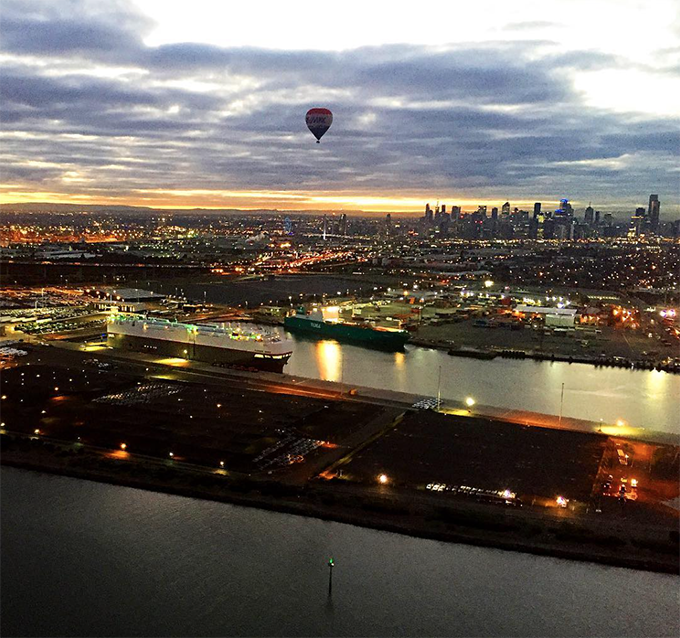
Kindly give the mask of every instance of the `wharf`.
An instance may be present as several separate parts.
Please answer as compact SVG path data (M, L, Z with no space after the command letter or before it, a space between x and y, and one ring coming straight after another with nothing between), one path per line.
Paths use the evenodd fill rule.
M219 382L225 379L242 384L246 387L270 392L374 404L390 408L415 409L416 404L436 405L436 397L291 375L284 373L254 372L213 366L206 363L184 360L178 362L155 356L136 352L112 350L104 347L94 350L88 345L91 355L111 361L126 362L153 368L162 378L188 381ZM440 408L441 412L463 416L483 417L525 425L619 436L648 443L678 445L677 435L627 424L623 426L543 413L478 404L470 410L462 400L447 399L441 399ZM81 351L81 344L61 341L51 342L53 346L74 351Z

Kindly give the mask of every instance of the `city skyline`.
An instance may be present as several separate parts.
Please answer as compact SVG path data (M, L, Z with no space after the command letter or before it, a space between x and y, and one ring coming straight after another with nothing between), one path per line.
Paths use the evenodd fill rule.
M275 208L283 210L327 209L422 214L424 203L438 200L467 209L510 201L521 208L569 197L580 215L589 202L601 210L632 214L653 193L660 195L662 220L670 220L680 212L678 197L678 48L674 44L680 22L672 2L657 2L652 10L630 3L550 3L550 8L527 3L512 9L497 2L461 11L436 3L440 24L457 25L449 34L429 31L427 15L392 10L380 21L382 5L363 10L360 21L350 5L326 28L293 3L284 8L265 3L257 14L208 2L194 2L192 14L154 0L102 4L84 1L62 3L37 1L6 3L3 9L3 99L2 204L40 201L87 204L117 204L174 208ZM331 108L334 125L318 146L305 127L303 114L314 105Z

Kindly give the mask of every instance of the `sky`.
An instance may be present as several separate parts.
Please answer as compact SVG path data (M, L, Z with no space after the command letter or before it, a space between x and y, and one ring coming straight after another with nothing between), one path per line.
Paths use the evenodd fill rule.
M680 217L680 4L674 0L491 0L395 3L381 0L322 3L259 0L255 2L140 0L2 0L0 19L0 203L40 201L182 207L310 209L421 212L426 202L465 206L546 203L568 197L578 206L626 212L646 203L650 193L659 193L663 218ZM312 107L328 107L334 114L333 126L318 145L305 126L304 115Z

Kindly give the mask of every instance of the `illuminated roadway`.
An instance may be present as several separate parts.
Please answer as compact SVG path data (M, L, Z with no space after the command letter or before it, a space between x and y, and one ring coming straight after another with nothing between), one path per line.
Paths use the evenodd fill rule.
M226 380L237 383L251 390L333 400L353 401L401 409L409 409L419 400L432 398L400 392L274 373L241 371L216 367L206 363L174 358L164 358L131 351L113 350L102 345L88 345L63 341L53 342L49 343L56 348L77 352L87 357L104 358L111 362L145 368L146 375L169 380L200 380L205 383L220 384ZM677 445L677 437L672 434L621 424L601 423L567 417L560 419L556 416L528 411L475 404L472 408L468 409L463 401L446 400L441 401L441 411L459 416L474 416L495 419L523 425L596 433L643 441ZM31 339L35 343L41 343L36 339Z

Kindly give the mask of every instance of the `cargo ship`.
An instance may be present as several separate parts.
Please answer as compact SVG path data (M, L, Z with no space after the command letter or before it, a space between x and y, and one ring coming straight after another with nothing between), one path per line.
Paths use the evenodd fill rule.
M290 315L284 319L284 326L287 330L316 337L322 339L333 339L343 342L350 342L376 348L396 350L402 349L409 337L409 333L404 330L348 323L339 320L331 321L324 319L323 314L317 310L308 313L301 307L294 315Z
M187 324L169 320L128 314L118 314L110 317L107 323L107 344L112 347L206 362L214 364L281 372L292 354L292 341L282 338L278 334L226 324Z

